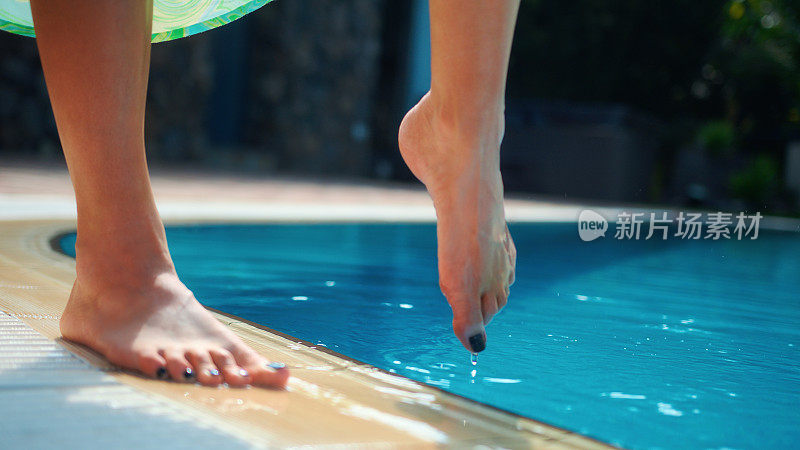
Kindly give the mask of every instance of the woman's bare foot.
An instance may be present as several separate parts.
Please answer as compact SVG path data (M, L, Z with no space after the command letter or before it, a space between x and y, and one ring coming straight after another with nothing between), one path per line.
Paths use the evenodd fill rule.
M438 261L441 288L453 311L453 327L455 334L468 350L480 353L486 346L485 327L496 313L506 305L510 286L514 280L516 251L505 221L503 202L503 188L499 165L499 146L502 139L504 124L502 109L495 114L482 112L479 118L460 118L438 105L429 92L406 116L400 126L399 143L402 156L414 175L424 183L433 200L437 215Z
M117 243L108 238L101 248L86 244L79 236L77 266L78 276L60 323L63 338L83 344L99 352L114 364L158 378L197 382L213 387L224 382L231 386L254 385L283 388L290 372L280 363L271 364L247 346L229 329L213 317L178 279L163 240L158 238L150 247L156 251L149 252L141 240L121 238ZM122 247L139 240L136 249ZM142 235L140 227L129 232ZM156 230L156 236L164 232Z
M63 336L96 350L117 365L155 377L198 381L209 386L225 382L236 387L249 384L283 387L290 373L279 364L270 365L202 307L178 278L168 252L165 235L152 193L145 156L144 115L150 56L152 2L73 0L31 0L31 10L35 24L39 52L63 150L76 193L78 237L76 247L77 279L60 323Z

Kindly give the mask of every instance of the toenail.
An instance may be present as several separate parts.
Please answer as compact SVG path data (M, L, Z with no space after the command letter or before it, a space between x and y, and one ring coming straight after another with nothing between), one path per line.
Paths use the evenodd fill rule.
M186 368L183 373L183 376L185 380L190 380L194 378L196 376L191 368Z
M486 346L486 342L485 337L482 332L474 335L469 338L470 345L475 353L478 353L484 350Z
M168 378L168 373L166 368L164 367L159 367L156 372L156 377L159 379L163 380Z
M249 375L248 371L244 369L240 369L239 372L238 372L241 377L248 377Z
M286 364L279 362L271 362L267 364L266 365L266 366L277 371L277 370L281 370L286 368Z
M216 369L208 369L205 371L207 375L211 376L216 377L220 375L220 372Z

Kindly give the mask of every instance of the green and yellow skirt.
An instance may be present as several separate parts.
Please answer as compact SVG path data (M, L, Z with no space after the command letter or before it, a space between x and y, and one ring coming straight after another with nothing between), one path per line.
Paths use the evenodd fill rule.
M253 11L270 2L272 0L154 0L153 9L153 28L152 43L167 41L184 37L203 32L229 23ZM0 30L31 37L35 36L29 1L25 0L0 0Z

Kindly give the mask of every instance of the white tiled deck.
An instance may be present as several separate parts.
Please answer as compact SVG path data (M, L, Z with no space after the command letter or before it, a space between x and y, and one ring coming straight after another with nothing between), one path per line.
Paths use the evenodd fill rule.
M67 449L102 448L132 449L153 448L251 448L254 444L242 440L232 432L226 432L221 424L195 411L182 408L176 403L163 400L121 383L113 377L73 355L58 343L46 338L16 317L0 312L0 407L2 411L0 422L0 448L17 449L63 448Z

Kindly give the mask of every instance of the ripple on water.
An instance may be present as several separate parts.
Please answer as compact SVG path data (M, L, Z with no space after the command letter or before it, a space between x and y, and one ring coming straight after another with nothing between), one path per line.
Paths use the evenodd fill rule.
M607 396L611 398L620 399L642 400L646 399L646 395L636 394L628 394L620 392L611 392L607 394L606 393L600 394L603 396Z
M426 374L430 374L432 372L428 370L412 366L405 366L405 369L417 372Z
M592 296L580 294L575 294L574 297L577 300L583 302L609 303L613 302L611 299L598 296Z
M670 404L660 402L657 404L659 413L667 416L671 416L678 417L683 416L683 412L676 409Z
M485 382L490 383L509 384L513 384L520 383L523 381L520 379L501 378L491 377L484 377L482 380Z

